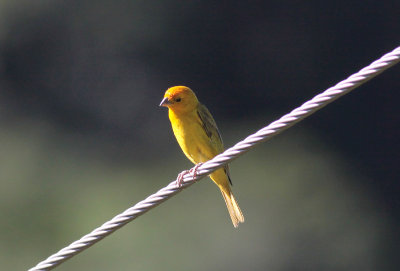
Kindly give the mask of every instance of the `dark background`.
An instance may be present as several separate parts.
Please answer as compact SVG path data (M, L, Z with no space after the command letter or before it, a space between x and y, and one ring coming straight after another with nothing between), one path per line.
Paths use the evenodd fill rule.
M85 1L0 1L0 269L8 270L27 269L172 181L181 170L191 167L175 143L165 109L157 107L166 89L174 85L188 85L215 116L227 148L400 45L399 1L256 1L244 2L190 1ZM236 230L232 227L223 202L215 186L205 179L60 267L60 270L105 270L113 268L121 270L277 270L395 270L399 265L400 188L399 183L399 64L231 164L235 193L247 221Z

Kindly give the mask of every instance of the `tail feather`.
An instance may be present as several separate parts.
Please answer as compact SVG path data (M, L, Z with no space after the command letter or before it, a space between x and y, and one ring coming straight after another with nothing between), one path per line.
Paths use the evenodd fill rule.
M238 204L231 191L229 191L225 192L222 188L221 191L221 192L225 201L226 205L230 215L232 222L235 228L237 228L239 224L244 222L244 217L240 209Z

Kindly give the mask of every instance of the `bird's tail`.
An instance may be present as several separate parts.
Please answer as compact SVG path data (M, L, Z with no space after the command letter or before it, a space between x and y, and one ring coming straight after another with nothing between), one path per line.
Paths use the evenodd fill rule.
M230 188L227 192L225 189L221 189L222 194L224 199L231 218L233 224L235 228L237 228L239 224L244 222L244 217L235 198L230 190Z

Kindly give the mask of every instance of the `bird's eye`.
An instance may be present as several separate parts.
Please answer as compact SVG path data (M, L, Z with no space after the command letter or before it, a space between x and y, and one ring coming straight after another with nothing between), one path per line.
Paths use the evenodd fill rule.
M181 98L179 98L175 99L176 102L180 102L181 100Z

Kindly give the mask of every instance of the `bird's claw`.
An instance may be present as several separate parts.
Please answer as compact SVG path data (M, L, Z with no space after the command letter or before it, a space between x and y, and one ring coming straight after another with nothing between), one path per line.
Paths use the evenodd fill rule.
M176 182L178 187L181 187L183 182L183 176L191 171L187 170L185 170L183 171L182 172L178 174L177 180Z
M204 163L199 163L194 166L196 167L194 167L188 171L190 172L188 173L192 174L194 180L196 178L197 174L197 169Z
M183 182L183 176L188 173L190 173L193 177L193 179L195 179L197 175L197 169L204 163L198 163L193 168L189 170L185 170L178 174L177 181L177 186L180 187L182 186Z

